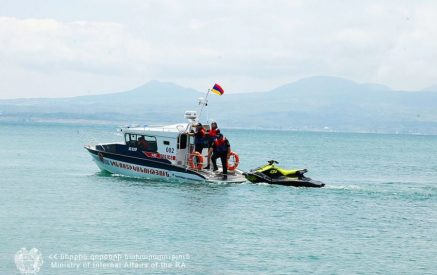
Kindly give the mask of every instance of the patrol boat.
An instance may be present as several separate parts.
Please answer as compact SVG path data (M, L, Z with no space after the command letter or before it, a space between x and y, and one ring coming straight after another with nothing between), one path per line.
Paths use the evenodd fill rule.
M114 174L139 178L169 180L190 181L221 182L238 183L246 181L242 171L237 169L239 162L239 157L235 152L231 152L231 157L228 164L228 174L226 179L221 172L221 167L218 171L206 170L202 168L206 165L208 150L205 148L202 155L194 151L194 136L189 134L194 132L195 126L199 121L196 111L185 111L185 117L189 123L176 124L163 126L124 127L119 130L123 135L124 139L122 142L114 143L105 143L93 145L85 145L85 149L90 153L94 161L101 170ZM209 125L202 125L207 130L209 130ZM206 105L206 99L201 102Z

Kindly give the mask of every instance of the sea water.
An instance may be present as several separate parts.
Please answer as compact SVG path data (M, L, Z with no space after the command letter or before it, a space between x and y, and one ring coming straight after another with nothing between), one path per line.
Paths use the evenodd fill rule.
M83 146L88 143L122 141L113 126L97 126L33 123L2 123L0 127L0 274L19 274L20 259L13 258L21 248L26 248L27 268L41 267L38 274L145 274L149 273L220 274L308 274L437 274L437 136L329 133L221 129L241 159L240 169L248 170L275 158L285 168L308 168L308 176L326 183L326 187L318 189L249 184L219 184L158 182L115 176L100 172Z

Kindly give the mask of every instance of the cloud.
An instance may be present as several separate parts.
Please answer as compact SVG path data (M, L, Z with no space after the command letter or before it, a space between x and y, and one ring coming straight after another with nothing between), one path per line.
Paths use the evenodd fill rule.
M130 88L152 79L171 81L202 90L215 80L226 86L228 92L266 90L303 77L315 75L337 75L361 82L375 82L388 85L398 89L418 89L435 84L437 68L436 58L437 48L437 3L430 1L324 1L297 1L275 0L267 3L259 0L245 1L162 1L79 0L67 9L54 1L45 2L32 17L14 4L8 4L4 9L15 16L0 17L0 72L9 80L0 84L0 89L18 92L26 91L25 79L34 79L34 94L50 96L57 87L49 85L50 81L68 83L63 94L68 95L80 94L86 91L113 91Z
M0 97L64 96L77 95L87 93L95 93L101 91L111 91L129 88L134 83L139 85L143 82L150 60L150 48L145 40L139 39L130 33L123 24L107 22L93 22L85 21L63 22L52 19L21 19L10 17L0 17L0 72L2 76Z
M416 8L411 17L407 17L406 20L411 21L410 27L405 29L397 38L396 42L390 51L385 55L377 74L377 80L393 83L400 88L412 89L416 88L434 85L437 81L437 20L435 16L437 9L437 3L433 4L427 3Z
M8 60L26 69L51 72L56 71L72 71L89 72L99 74L122 74L137 70L143 70L149 59L147 45L143 40L137 39L131 35L125 30L123 25L104 22L91 22L81 21L66 23L50 19L27 19L21 20L16 18L4 17L0 19L0 54L3 60Z
M254 90L266 89L307 76L322 74L342 76L361 82L377 82L389 85L398 89L419 89L432 84L436 81L432 74L437 70L433 57L437 51L435 34L437 23L437 18L423 15L426 10L431 15L437 13L437 5L427 1L369 1L363 2L331 1L327 2L313 1L274 1L268 4L260 1L238 1L231 4L226 2L210 2L200 5L189 1L182 4L173 3L170 11L165 16L170 22L157 30L163 35L150 43L160 51L155 51L153 61L154 75L159 78L176 79L181 82L199 87L200 80L207 81L208 77L218 76L237 90L245 89ZM421 47L409 47L409 51L404 53L402 59L392 58L407 41L411 45L429 45L428 50ZM413 66L407 77L404 68L421 61L422 66ZM156 25L160 20L151 16L149 20ZM148 31L154 37L158 37L153 29ZM426 24L418 23L427 20ZM163 37L166 43L159 40Z

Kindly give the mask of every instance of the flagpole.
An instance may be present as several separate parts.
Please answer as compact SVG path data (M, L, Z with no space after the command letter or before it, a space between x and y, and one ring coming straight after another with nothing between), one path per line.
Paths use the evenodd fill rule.
M204 108L206 105L207 107L207 99L211 90L209 88L206 94L205 99L204 99L202 103L201 101L202 106L200 111L199 114L199 122Z

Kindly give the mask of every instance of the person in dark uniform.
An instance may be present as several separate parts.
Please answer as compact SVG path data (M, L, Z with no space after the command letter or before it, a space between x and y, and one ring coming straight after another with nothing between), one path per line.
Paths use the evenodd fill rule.
M229 141L221 134L219 130L217 132L217 138L214 142L212 146L213 152L212 158L211 158L213 165L213 170L216 171L218 170L217 164L216 162L218 158L220 158L223 169L223 179L227 179L227 162L230 156L230 154L231 150Z
M212 146L217 138L217 133L221 132L220 131L217 126L217 124L214 120L213 122L212 120L210 129L207 134L209 138L208 143L208 152L207 167L206 165L205 169L210 169L211 157L213 152L212 147Z
M203 127L201 123L197 123L196 126L194 133L193 131L187 134L194 137L194 144L195 146L194 151L200 153L201 155L204 147L206 132L205 128ZM199 162L199 158L197 156L196 158L197 162Z
M138 140L137 145L137 147L141 149L142 150L146 150L148 146L148 144L144 137L145 136L141 136Z
M195 139L194 141L195 147L195 151L200 153L201 155L203 150L204 145L206 132L204 128L201 123L198 123L196 126L196 130L194 134Z

